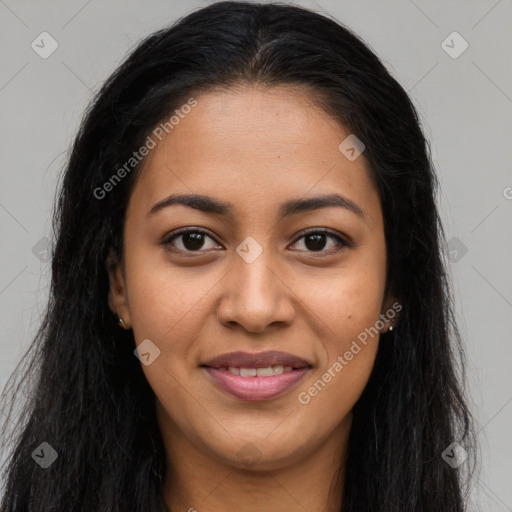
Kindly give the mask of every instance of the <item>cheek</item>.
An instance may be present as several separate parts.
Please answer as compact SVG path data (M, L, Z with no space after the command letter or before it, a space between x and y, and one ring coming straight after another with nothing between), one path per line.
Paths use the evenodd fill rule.
M382 325L376 325L380 315L385 281L385 259L375 251L370 258L361 257L353 264L324 280L317 280L315 285L310 283L307 299L309 308L322 326L322 341L324 356L316 373L312 388L304 390L322 411L333 407L339 411L340 406L347 414L357 400L364 389L373 368L379 341L379 331Z
M328 276L306 282L302 296L307 307L314 315L327 329L329 344L336 348L342 349L346 342L358 336L358 334L373 325L378 320L381 310L385 280L385 262L375 261L368 265L364 264L350 265Z
M126 278L128 285L128 297L131 317L136 340L147 338L164 341L172 338L179 347L179 340L187 339L187 333L191 333L191 329L197 330L200 323L200 316L205 307L208 300L208 293L215 285L219 277L206 269L196 268L175 268L161 256L157 258L144 254L144 251L134 251L126 261Z
M322 289L317 288L310 298L309 306L322 325L322 347L324 355L312 378L299 391L299 402L318 414L322 421L334 428L337 422L348 414L362 393L368 381L374 364L379 342L379 333L375 323L379 320L383 284L379 275L367 273L360 276L354 275L329 282L328 288L329 292L322 293Z

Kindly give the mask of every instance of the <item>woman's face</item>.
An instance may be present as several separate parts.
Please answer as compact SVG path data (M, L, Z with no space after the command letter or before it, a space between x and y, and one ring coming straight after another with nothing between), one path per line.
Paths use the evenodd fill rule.
M364 156L350 150L350 140L339 146L350 134L296 89L282 86L265 91L256 87L197 95L197 105L187 111L160 142L151 149L129 201L124 230L124 273L119 266L112 272L110 305L133 330L137 345L141 344L142 369L156 396L159 424L168 450L173 452L173 442L179 442L211 459L239 467L251 465L265 470L299 461L329 440L349 430L352 408L367 383L377 351L378 336L363 335L391 305L392 297L384 297L386 255L382 213L378 196L370 180ZM202 200L168 200L190 195L201 196ZM185 227L192 233L177 234Z

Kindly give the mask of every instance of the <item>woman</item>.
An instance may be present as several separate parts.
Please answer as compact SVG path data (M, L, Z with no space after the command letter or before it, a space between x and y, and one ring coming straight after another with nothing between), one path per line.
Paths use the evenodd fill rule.
M222 1L195 12L144 40L104 85L83 120L66 169L56 210L51 295L46 316L33 346L24 382L32 385L19 422L7 471L2 511L224 511L411 511L459 512L465 510L463 480L474 452L471 421L456 368L462 354L445 271L443 233L435 202L437 182L416 112L406 93L364 43L336 21L295 6Z

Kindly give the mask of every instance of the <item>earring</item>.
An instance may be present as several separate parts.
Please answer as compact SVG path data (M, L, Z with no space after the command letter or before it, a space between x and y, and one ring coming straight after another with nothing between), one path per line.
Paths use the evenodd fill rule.
M117 320L118 325L124 329L128 330L129 328L118 314L116 314Z
M388 331L393 331L394 328L393 325L391 325L388 327Z

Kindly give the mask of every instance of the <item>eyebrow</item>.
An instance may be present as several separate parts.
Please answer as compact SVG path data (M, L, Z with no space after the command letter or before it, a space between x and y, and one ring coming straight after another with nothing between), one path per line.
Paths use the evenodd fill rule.
M333 207L341 207L357 215L365 220L364 214L361 208L354 202L342 195L337 193L325 195L320 195L309 198L289 200L282 204L279 210L279 217L284 218L295 214L317 210L322 208ZM233 206L230 202L223 202L208 196L197 194L173 194L153 205L153 206L147 215L151 216L164 209L176 205L182 205L210 214L226 216L232 214Z

